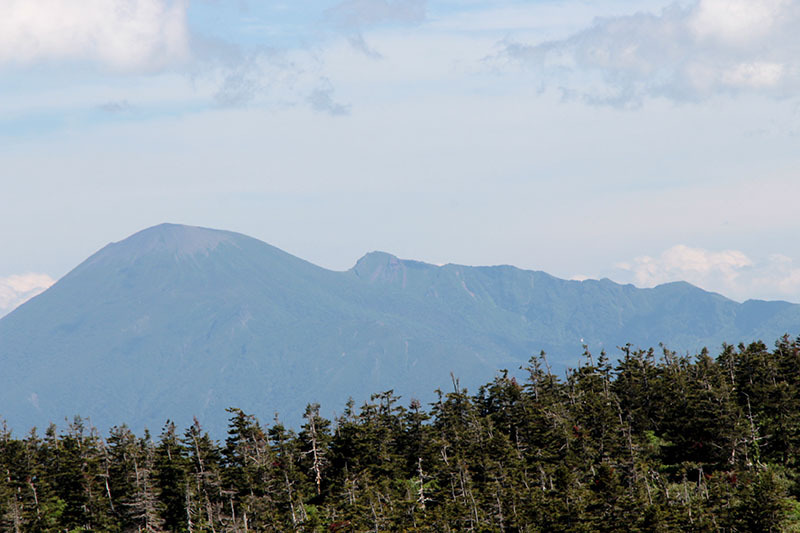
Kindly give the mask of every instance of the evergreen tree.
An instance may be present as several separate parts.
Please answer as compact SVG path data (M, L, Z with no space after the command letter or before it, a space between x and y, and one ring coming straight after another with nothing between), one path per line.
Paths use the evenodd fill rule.
M175 425L168 421L164 427L159 438L159 442L155 450L154 463L154 470L155 484L158 490L158 501L163 528L168 531L177 532L184 531L187 527L188 518L186 511L187 475L189 463L186 457L186 451L177 434Z

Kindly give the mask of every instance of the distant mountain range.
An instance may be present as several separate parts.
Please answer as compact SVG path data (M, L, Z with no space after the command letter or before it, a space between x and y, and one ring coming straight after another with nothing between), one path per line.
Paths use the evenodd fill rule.
M435 266L378 252L367 254L345 273L323 269L258 240L228 231L164 224L143 231L97 252L42 294L0 320L0 415L19 433L81 414L103 430L121 423L158 432L168 417L184 427L196 416L216 437L224 435L228 406L237 406L270 422L275 414L296 427L307 402L320 402L326 415L341 411L350 396L360 405L372 393L393 389L404 397L432 401L435 389L452 390L451 373L470 389L491 380L499 369L516 370L542 349L558 372L577 361L584 343L596 353L605 347L613 357L617 345L655 346L661 342L680 352L759 339L770 343L784 334L800 334L800 306L784 302L750 301L741 304L680 281L645 290L604 280L569 281L509 266L477 267L454 265Z

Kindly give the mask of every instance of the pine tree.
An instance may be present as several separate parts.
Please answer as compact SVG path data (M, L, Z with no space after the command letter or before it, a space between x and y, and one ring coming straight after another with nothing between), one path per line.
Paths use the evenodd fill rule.
M187 529L188 521L185 506L186 502L188 461L186 457L186 451L177 434L175 425L169 420L165 425L159 438L159 442L155 450L154 459L154 473L155 485L158 491L158 500L161 520L166 531L179 532Z
M218 446L202 428L199 422L196 418L193 424L186 430L182 443L186 450L189 462L189 478L186 485L185 504L187 530L192 531L209 531L216 533L222 524L223 508L225 499L222 492L223 488L220 471L221 467L221 454Z

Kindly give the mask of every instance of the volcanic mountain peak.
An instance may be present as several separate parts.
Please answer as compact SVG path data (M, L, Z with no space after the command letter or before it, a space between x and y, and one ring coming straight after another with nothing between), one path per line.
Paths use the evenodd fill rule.
M152 253L168 253L173 254L177 257L186 257L201 253L206 255L220 244L248 238L242 235L231 232L206 228L176 224L164 223L143 230L121 241L110 244L97 253L95 257L112 256L122 259L132 260L140 256Z
M110 262L131 263L144 256L161 255L171 256L175 259L186 259L200 254L207 255L223 243L235 243L243 239L251 239L243 235L232 232L199 227L165 223L142 230L119 242L113 242L96 253L85 262L85 266L95 265Z
M433 391L449 383L453 372L467 388L484 383L499 369L520 369L532 354L544 350L555 369L575 364L584 344L596 351L628 343L645 348L664 341L671 349L693 350L726 342L773 339L800 331L800 306L776 302L737 303L680 282L644 290L606 280L577 282L508 266L474 267L451 264L440 266L400 258L384 252L369 252L347 273L324 269L254 238L232 232L163 223L103 248L41 295L0 320L0 416L20 431L76 414L89 415L101 428L124 422L136 428L158 428L168 418L187 425L196 415L220 436L225 432L227 407L235 406L267 418L277 411L290 425L298 426L306 402L319 402L331 413L351 397L360 403L373 393L392 389L401 396L434 401Z

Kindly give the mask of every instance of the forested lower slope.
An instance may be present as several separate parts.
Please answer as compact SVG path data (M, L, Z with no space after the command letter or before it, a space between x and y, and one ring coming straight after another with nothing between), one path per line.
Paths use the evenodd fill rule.
M393 531L797 531L800 522L800 341L783 338L771 349L760 343L725 348L716 358L704 352L694 357L625 349L613 366L605 354L584 355L582 366L560 379L548 371L546 357L531 359L525 381L501 376L471 395L456 384L428 407L385 391L357 409L351 403L334 422L321 417L318 404L306 407L303 427L297 434L277 422L260 423L240 410L231 408L228 438L223 444L210 439L198 422L182 432L169 422L157 438L118 426L102 437L78 419L61 433L53 426L42 435L0 435L0 529L8 531Z

